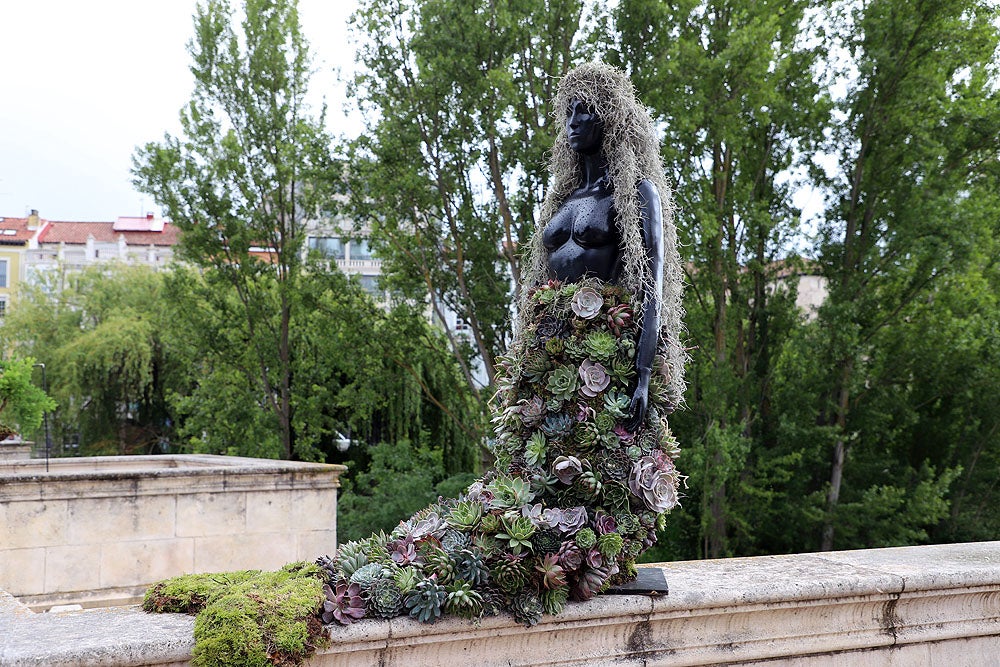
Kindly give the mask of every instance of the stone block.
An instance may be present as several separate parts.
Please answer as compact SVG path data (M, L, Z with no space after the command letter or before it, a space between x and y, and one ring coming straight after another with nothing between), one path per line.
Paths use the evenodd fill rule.
M93 545L71 545L73 546L51 547L46 548L45 592L49 593L91 590L100 587L101 547Z
M198 493L177 496L176 523L176 537L197 537L213 535L231 535L243 533L246 529L246 493Z
M2 527L3 540L0 544L3 548L21 548L43 546L55 546L65 544L67 536L68 504L66 500L45 500L30 502L0 502L0 527Z
M112 498L82 498L69 504L67 535L67 544L103 544L111 534L121 541L173 538L175 533L176 498L172 496L151 496L131 496Z
M246 496L246 532L253 533L281 532L298 527L292 519L292 501L291 494L287 491L270 491L248 492Z
M291 493L292 513L292 520L295 527L302 530L335 530L336 503L336 489L327 488L325 489L304 489L296 490Z
M46 554L45 548L11 549L0 551L0 590L5 590L15 596L30 595L42 593L44 589Z
M321 555L326 555L333 556L337 548L336 537L335 531L330 530L328 531L321 530L317 531L303 531L298 533L297 553L296 560L313 561Z
M273 570L296 560L296 541L294 532L265 533L213 536L204 536L195 538L194 559L194 572L216 572L251 569Z
M172 539L110 543L102 546L100 560L100 585L93 588L110 588L152 584L161 579L176 576L194 571L194 538L176 538Z

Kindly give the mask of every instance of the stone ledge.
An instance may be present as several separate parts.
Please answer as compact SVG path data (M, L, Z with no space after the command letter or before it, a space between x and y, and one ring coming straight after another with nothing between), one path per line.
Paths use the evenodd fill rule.
M752 665L843 665L902 666L951 663L965 667L993 665L1000 648L1000 542L991 542L660 564L670 586L670 595L660 598L604 596L586 603L570 604L563 613L527 630L506 617L484 619L477 623L449 618L428 626L403 617L389 621L363 621L350 627L330 629L333 646L310 660L309 666L422 665ZM34 615L0 598L0 665L148 665L183 664L190 658L192 618L174 615L150 616L129 608L58 615Z

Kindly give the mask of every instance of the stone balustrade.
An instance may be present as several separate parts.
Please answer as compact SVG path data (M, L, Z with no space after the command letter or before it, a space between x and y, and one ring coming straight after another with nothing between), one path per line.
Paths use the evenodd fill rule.
M118 456L51 459L48 473L42 460L0 461L0 588L36 609L75 603L89 606L133 604L152 582L182 574L244 569L275 569L288 562L311 559L335 549L337 486L345 466L208 455Z
M364 620L347 628L331 628L332 646L309 660L309 667L397 665L408 667L455 665L497 666L522 665L652 666L685 665L850 666L894 667L928 665L975 667L1000 664L1000 542L990 542L657 564L670 584L670 595L655 598L635 596L602 596L586 603L571 603L562 614L527 629L502 616L474 622L449 618L428 626L403 617L389 621ZM193 618L177 615L146 615L133 608L93 610L64 614L34 614L13 599L0 595L0 665L19 667L23 665L185 665L191 656Z

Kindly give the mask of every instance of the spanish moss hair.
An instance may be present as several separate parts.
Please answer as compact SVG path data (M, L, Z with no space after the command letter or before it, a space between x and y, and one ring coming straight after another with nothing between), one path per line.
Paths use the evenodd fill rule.
M550 163L552 183L543 202L540 217L525 258L524 284L528 287L543 283L548 279L547 254L542 243L542 231L570 195L583 184L582 158L570 146L564 128L566 111L573 100L580 100L592 108L604 124L602 150L606 160L623 248L623 269L622 285L647 303L647 295L654 294L654 282L648 268L643 240L638 185L644 178L654 185L661 199L664 262L663 291L660 300L654 299L650 305L659 309L660 333L659 353L664 355L669 375L668 388L671 401L675 406L683 403L685 352L681 343L683 308L681 300L682 268L678 251L672 192L665 178L658 137L649 112L637 99L633 85L625 73L606 64L595 62L578 66L565 75L560 83L553 108L554 127L559 128ZM524 332L526 303L521 303L519 331ZM526 299L528 290L524 288L521 299Z

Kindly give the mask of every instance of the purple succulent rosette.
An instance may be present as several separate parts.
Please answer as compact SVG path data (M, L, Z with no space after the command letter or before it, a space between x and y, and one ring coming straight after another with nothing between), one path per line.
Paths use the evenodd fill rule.
M618 287L588 278L576 284L546 283L528 292L532 322L519 346L497 362L497 392L492 411L494 468L456 499L441 500L404 521L391 533L344 545L333 557L319 559L327 575L327 598L322 614L325 622L349 623L363 616L385 618L403 614L431 623L442 615L476 617L506 611L528 626L545 614L558 614L568 600L587 600L607 586L635 578L635 559L655 543L666 514L678 504L683 477L673 463L679 452L664 417L670 412L663 356L656 356L650 381L648 418L635 432L626 429L636 377L635 354L639 325L630 295Z

